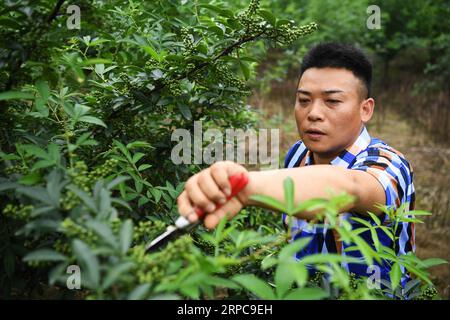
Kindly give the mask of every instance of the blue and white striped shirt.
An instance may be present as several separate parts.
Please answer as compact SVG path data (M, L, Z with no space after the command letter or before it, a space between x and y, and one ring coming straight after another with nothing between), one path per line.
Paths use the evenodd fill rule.
M402 204L407 203L409 210L414 210L415 195L412 168L402 154L382 141L370 136L365 126L363 126L357 139L352 146L341 152L330 164L349 169L366 171L377 179L383 187L386 195L386 206L396 209ZM310 223L305 220L293 217L291 233L292 232L291 242L304 237L311 237L310 243L303 249L296 254L296 259L301 259L306 255L318 253L336 253L356 257L363 257L360 251L353 251L345 252L344 250L353 244L339 241L338 236L324 224L319 225ZM398 239L396 245L380 228L376 228L380 243L395 250L397 255L405 254L411 251L415 251L415 236L414 223L408 222L403 222L398 226L397 233ZM312 153L300 139L288 151L284 164L285 168L314 165ZM345 219L351 224L353 229L367 227L362 224L351 219L351 217L357 217L364 220L375 226L375 222L369 217L353 212L347 212L340 215L340 219ZM364 264L348 264L344 263L343 267L349 272L354 273L358 276L369 276L373 273L368 273L368 266ZM380 268L382 279L389 279L390 266L385 262L377 264ZM370 229L359 234L365 241L374 248ZM380 217L383 225L390 226L388 214ZM402 266L402 283L404 286L409 277ZM287 225L286 215L283 213L283 221Z

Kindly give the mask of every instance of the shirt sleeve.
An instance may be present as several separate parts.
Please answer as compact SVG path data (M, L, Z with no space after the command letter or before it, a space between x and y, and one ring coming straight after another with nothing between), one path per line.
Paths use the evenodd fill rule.
M352 167L355 170L359 170L367 172L376 178L380 183L385 191L386 201L385 205L394 209L395 210L402 204L409 201L407 195L408 195L412 182L412 174L409 163L406 160L402 155L392 150L385 148L369 148L367 151L357 157L356 161Z

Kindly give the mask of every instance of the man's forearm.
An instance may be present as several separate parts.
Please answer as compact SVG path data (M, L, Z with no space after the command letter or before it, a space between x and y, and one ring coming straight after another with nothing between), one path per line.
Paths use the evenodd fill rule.
M262 206L261 204L250 199L251 195L264 195L272 197L284 203L284 190L283 185L284 181L287 177L291 177L294 183L295 188L294 197L294 202L296 205L303 201L314 198L330 198L330 194L326 191L330 189L337 194L343 192L358 197L358 192L357 184L350 170L335 166L327 165L315 165L313 166L265 171L254 171L249 173L249 184L246 190L246 197L245 205L253 205ZM315 213L307 212L297 214L297 218L312 219L315 217Z

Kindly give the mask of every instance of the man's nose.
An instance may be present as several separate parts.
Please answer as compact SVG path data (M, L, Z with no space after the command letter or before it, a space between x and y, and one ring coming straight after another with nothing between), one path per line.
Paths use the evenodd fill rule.
M323 104L318 100L316 100L311 103L310 108L308 115L308 120L311 121L321 121L324 119L323 110Z

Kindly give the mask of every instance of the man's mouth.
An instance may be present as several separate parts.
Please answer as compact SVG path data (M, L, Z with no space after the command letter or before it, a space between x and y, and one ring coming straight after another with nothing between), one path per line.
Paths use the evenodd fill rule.
M318 129L309 129L305 131L305 132L307 136L310 140L320 140L325 134L324 132Z

